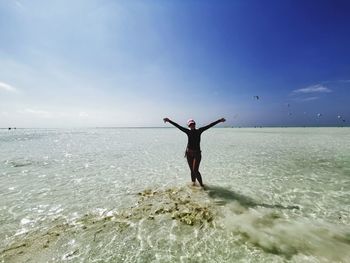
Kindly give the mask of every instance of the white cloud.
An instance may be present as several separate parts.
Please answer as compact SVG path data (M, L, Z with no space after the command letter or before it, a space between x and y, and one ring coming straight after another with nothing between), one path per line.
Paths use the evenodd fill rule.
M0 90L3 90L11 92L17 92L17 89L10 85L3 82L0 82Z
M26 109L18 111L19 113L24 114L28 114L33 115L39 117L47 118L51 118L52 117L52 113L51 113L47 111L40 110L36 110L28 108L26 108Z
M313 97L309 97L301 99L299 100L302 101L311 101L319 99L319 97L315 96Z
M314 101L320 99L320 97L316 96L313 96L309 97L296 97L292 99L293 101L298 102L305 102Z
M293 89L293 93L303 94L314 93L329 93L333 91L331 90L325 86L320 84L316 84L305 88L294 90Z
M79 117L83 117L81 118L85 117L88 117L89 116L88 113L84 112L79 112Z

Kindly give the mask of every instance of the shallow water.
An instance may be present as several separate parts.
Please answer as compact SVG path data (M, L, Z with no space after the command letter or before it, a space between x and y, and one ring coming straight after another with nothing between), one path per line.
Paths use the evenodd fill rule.
M201 172L207 187L205 191L189 186L190 176L186 161L183 157L187 137L177 129L161 129L83 129L79 130L47 129L34 129L0 130L0 237L0 262L228 262L350 262L350 128L266 128L248 129L214 128L202 134L202 155Z

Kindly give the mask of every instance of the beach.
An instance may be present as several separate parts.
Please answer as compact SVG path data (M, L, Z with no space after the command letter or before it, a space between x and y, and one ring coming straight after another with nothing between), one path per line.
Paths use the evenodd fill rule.
M103 128L69 129L30 129L0 130L0 262L350 262L350 128L321 128L214 128L202 133L202 160L200 168L206 189L191 186L189 169L184 154L187 141L186 135L174 128Z

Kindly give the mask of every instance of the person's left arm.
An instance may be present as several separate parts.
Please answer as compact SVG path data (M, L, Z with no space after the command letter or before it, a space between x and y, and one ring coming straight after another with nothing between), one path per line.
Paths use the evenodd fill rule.
M198 129L202 131L200 132L202 132L216 125L221 122L225 122L226 121L225 118L222 118L206 126L200 128Z

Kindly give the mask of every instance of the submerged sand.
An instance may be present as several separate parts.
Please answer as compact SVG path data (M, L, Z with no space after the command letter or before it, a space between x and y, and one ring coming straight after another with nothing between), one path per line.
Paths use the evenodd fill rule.
M287 218L283 211L299 211L299 206L284 206L277 204L266 204L257 202L247 197L220 187L212 187L206 190L195 187L185 187L158 189L147 189L136 194L138 199L134 206L116 211L103 211L99 213L86 214L73 220L69 220L59 217L52 221L49 228L38 229L17 235L0 253L0 259L4 262L45 262L78 261L88 255L90 261L134 261L141 255L143 261L153 261L162 253L164 262L179 261L191 262L194 258L199 262L204 262L200 251L190 257L190 245L194 240L199 244L199 251L221 243L226 243L224 247L247 246L271 255L271 260L278 262L290 261L297 262L309 261L316 262L326 262L333 261L346 262L350 257L349 251L350 245L350 233L342 227L329 224L321 224L308 222L295 218ZM221 258L222 262L228 262L233 258L239 258L240 254L234 251L227 250L221 251L219 246L215 250L220 252L216 257ZM108 258L101 259L99 254L109 254ZM220 242L215 239L219 236L223 238ZM182 254L189 256L177 255L178 251Z

